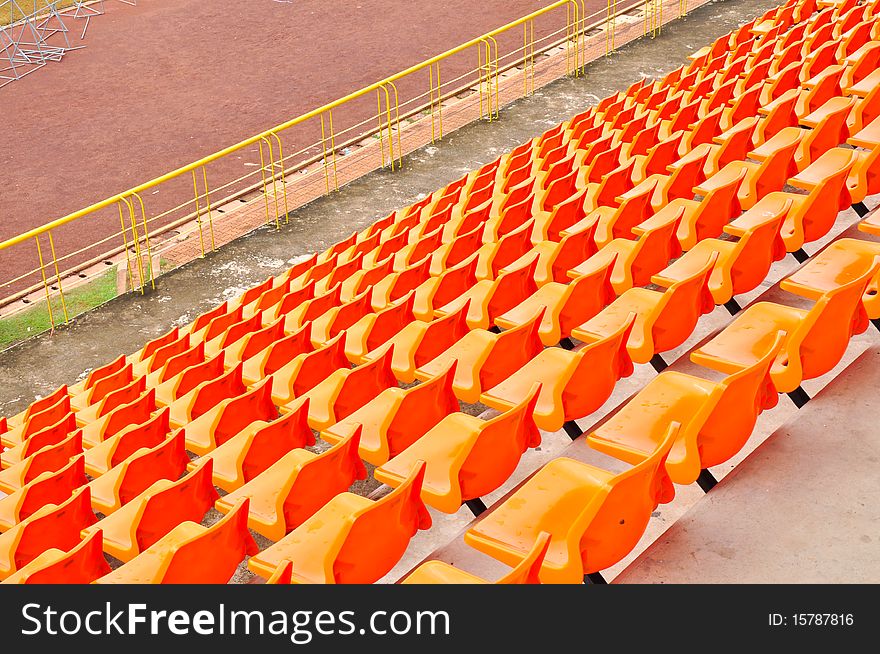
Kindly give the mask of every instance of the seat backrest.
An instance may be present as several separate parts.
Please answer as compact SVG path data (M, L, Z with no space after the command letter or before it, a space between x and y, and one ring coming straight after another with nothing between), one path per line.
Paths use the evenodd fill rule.
M514 262L524 255L532 248L531 233L534 219L529 218L526 222L499 239L496 244L491 266L493 277L498 275L500 270Z
M536 255L531 258L530 262L523 265L518 268L499 274L494 283L493 291L488 303L488 315L490 324L494 323L494 319L517 305L537 290L537 286L534 280L534 275L537 264L538 256Z
M301 322L310 321L325 313L334 307L338 306L341 302L341 283L337 282L332 288L322 295L315 297L308 301L307 307L302 315Z
M83 452L81 431L76 431L57 443L49 446L38 451L30 457L25 473L20 479L21 485L26 485L44 472L56 471L68 464L73 457Z
M214 379L204 382L199 387L191 406L190 418L194 419L205 413L223 400L236 397L246 392L242 377L242 369L243 365L240 361L234 368Z
M313 446L316 442L314 434L308 424L308 397L298 402L294 410L279 418L260 427L252 436L249 448L241 462L241 469L245 483L251 480L274 463L282 456L291 450Z
M376 313L374 321L367 337L366 348L368 352L380 346L402 330L408 324L416 320L413 310L415 295L412 291L403 298Z
M51 426L56 424L70 412L70 397L65 394L54 404L37 413L31 415L23 425L21 439L26 440L31 436Z
M109 438L128 426L145 422L156 409L155 388L150 388L132 402L119 406L108 414L107 420L103 427L102 435L104 439Z
M294 396L300 396L313 388L337 369L349 369L350 363L344 353L345 332L341 332L332 339L326 343L324 347L304 355L300 366L292 385Z
M246 340L241 351L240 359L244 361L258 354L285 336L284 327L284 321L281 319L277 319L268 326L245 335Z
M58 443L62 440L72 431L76 429L76 421L74 412L68 411L60 420L50 425L31 434L24 443L22 454L22 458L34 453L46 446Z
M694 271L691 275L672 284L663 294L660 316L651 328L656 352L662 352L677 346L682 336L687 337L700 316L713 310L715 306L714 301L708 286L708 281L718 257L718 252L712 252L703 267Z
M272 382L271 378L264 378L249 391L227 400L222 412L222 416L215 426L213 436L215 444L220 445L227 441L253 422L273 420L277 416L278 412L272 401L271 394Z
M432 360L464 336L469 330L466 320L470 301L468 300L457 310L430 322L425 325L424 335L414 355L414 363L417 368Z
M472 287L477 282L476 271L478 256L475 252L469 258L452 268L448 269L440 275L432 301L433 307L438 308L444 306L459 297Z
M679 149L683 138L685 134L684 130L678 130L656 145L649 150L647 156L645 163L645 171L646 175L659 174L667 174L667 168L670 164L679 159Z
M22 415L21 424L26 423L30 417L47 409L53 406L69 394L67 385L62 385L50 394L35 401L30 404Z
M569 283L569 297L559 316L561 335L566 336L571 335L571 330L582 324L595 315L616 298L616 294L611 283L611 277L617 257L613 257L606 265L584 275L578 277Z
M98 404L97 417L103 417L119 406L135 400L146 388L146 378L142 376L121 387L107 394Z
M306 323L299 329L272 344L269 351L263 367L263 372L266 376L273 374L296 357L300 355L313 351L313 347L310 336L311 332L311 323Z
M328 337L334 337L342 331L349 328L364 316L373 313L373 309L371 303L372 289L368 288L355 297L338 308L327 333Z
M276 309L274 317L278 318L283 316L300 306L305 302L313 299L315 291L315 284L314 280L310 280L300 288L286 293L281 299L277 309Z
M352 369L343 382L335 401L333 409L333 414L337 422L342 420L365 405L382 391L388 388L397 387L397 381L391 369L393 350L393 344L384 348L381 355L363 364Z
M188 334L155 350L148 359L147 368L148 373L156 371L161 369L169 359L185 352L190 349L190 339Z
M83 455L78 455L65 466L56 471L42 473L33 481L15 493L21 495L17 505L16 521L24 520L43 507L49 504L59 504L68 499L73 491L88 482L85 473Z
M553 281L564 283L569 283L568 271L585 261L598 251L595 242L595 232L599 221L593 221L592 223L573 232L568 232L559 242L556 255L552 264L552 273Z
M479 372L480 388L484 390L490 389L508 377L537 355L544 347L538 332L547 307L541 307L530 320L502 332L495 337L493 345Z
M144 423L132 426L119 433L113 452L108 463L110 467L115 466L129 458L133 453L144 447L152 448L164 441L170 429L169 419L170 411L165 407Z
M231 326L241 321L243 317L243 307L239 306L225 314L219 315L212 319L207 325L202 336L202 340L209 341L222 334Z
M405 390L395 413L387 427L387 438L389 446L389 458L395 456L427 432L448 415L459 410L459 404L453 390L456 361L452 361L448 368L442 373L422 383Z
M424 463L420 462L407 479L398 487L353 517L353 523L338 553L333 567L336 583L373 583L389 571L399 560L416 530L430 528L431 518L420 496L421 487L424 476Z
M88 391L88 404L93 404L101 400L111 392L115 391L127 385L133 381L133 366L129 363L124 366L115 372L104 377L95 383Z
M118 487L118 498L121 504L126 504L160 479L176 480L185 470L189 459L185 450L184 432L178 430L176 434L149 449L144 449L138 452L121 464L124 468Z
M203 382L216 378L224 372L224 354L221 352L208 360L200 359L194 365L190 365L178 374L174 387L173 394L174 399L181 397ZM189 355L186 359L193 358L197 358L193 355ZM165 366L170 366L172 360Z

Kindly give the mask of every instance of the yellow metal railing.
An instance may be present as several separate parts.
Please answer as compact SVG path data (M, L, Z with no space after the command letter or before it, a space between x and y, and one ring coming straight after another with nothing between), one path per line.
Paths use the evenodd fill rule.
M320 169L321 194L339 190L339 156L340 151L372 135L378 143L382 168L399 169L403 164L402 130L425 114L429 118L431 140L443 139L443 102L469 87L479 93L479 117L490 122L499 118L501 102L501 74L520 66L523 72L523 96L535 92L536 56L562 46L565 50L565 74L578 77L586 61L586 31L605 26L607 52L614 48L614 20L621 13L642 6L647 27L662 24L662 12L656 16L660 0L609 1L607 7L587 16L584 0L561 0L366 87L192 163L0 243L0 255L8 249L34 241L38 262L35 268L0 284L0 305L43 289L45 293L52 326L69 321L62 280L109 259L123 253L128 287L143 292L154 287L161 250L151 246L151 239L187 224L189 230L180 239L196 233L201 257L216 249L214 222L227 203L248 194L261 193L265 224L279 229L290 213L289 193L301 180L290 175L316 163ZM121 229L84 247L58 257L53 233L77 221L101 215L116 205ZM213 188L209 187L208 166L252 150L259 158L258 168ZM182 181L191 176L191 196L173 207L149 216L142 197L172 185L184 195ZM343 106L365 101L376 93L376 115L341 130L334 126L334 111ZM320 122L320 140L285 155L283 134L312 120ZM425 70L428 90L402 101L397 83ZM476 49L476 67L441 82L441 63L446 68ZM511 31L523 26L522 45L506 45ZM64 317L52 315L52 292L60 297ZM46 234L51 250L51 265L45 260L40 240Z

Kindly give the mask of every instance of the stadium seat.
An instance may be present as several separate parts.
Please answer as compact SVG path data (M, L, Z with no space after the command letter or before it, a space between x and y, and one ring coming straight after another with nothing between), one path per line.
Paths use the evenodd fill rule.
M87 479L85 475L83 458L81 454L58 470L40 474L34 480L15 491L0 498L0 531L6 531L35 513L48 504L60 504L67 500L76 489L86 483Z
M23 461L45 447L59 443L76 430L75 415L70 411L56 423L45 428L31 435L23 442L3 451L0 455L0 467L5 469Z
M380 499L375 501L350 493L339 494L304 523L282 539L249 559L248 568L253 572L268 579L285 560L293 562L291 583L371 583L379 579L396 564L413 535L420 529L428 529L432 520L419 495L424 473L424 463L414 467L406 482Z
M336 370L350 366L344 352L345 332L340 332L322 348L298 355L272 374L271 394L273 403L277 406L282 406L301 396L329 377Z
M155 389L151 388L130 403L121 405L106 415L82 427L82 435L84 447L90 448L95 446L129 426L142 424L147 421L158 408L155 399Z
M441 561L433 560L423 563L409 573L400 583L405 584L483 584L490 583L480 577L459 569ZM546 532L542 532L537 539L531 551L520 563L509 572L493 583L498 584L540 584L539 574L544 558L549 547L551 535Z
M23 443L35 434L56 424L67 416L71 412L70 397L64 394L56 403L30 416L18 426L14 426L0 435L0 441L4 447L14 447Z
M193 521L182 522L161 538L128 562L97 580L100 584L118 583L125 584L226 584L233 575L239 563L248 555L255 555L259 550L247 527L248 500L240 502L225 516L209 527L204 527Z
M585 574L597 572L614 564L628 554L642 536L651 514L659 504L672 501L674 490L665 469L665 460L678 431L678 424L672 422L663 441L653 454L628 470L617 474L565 457L556 458L546 464L511 495L480 518L465 534L465 543L509 565L515 566L528 556L542 532L551 533L551 540L539 574L542 583L581 583Z
M1 582L7 584L86 584L110 572L110 567L104 557L101 547L101 532L97 530L67 551L55 548L49 548Z
M355 480L366 478L366 470L358 455L360 430L356 428L351 435L319 455L304 449L294 449L285 454L265 470L240 487L215 502L215 508L222 513L227 513L244 498L249 498L248 527L276 542L304 522L335 496L347 490Z
M57 443L48 445L21 461L8 467L0 473L0 491L7 493L12 493L27 485L41 474L55 472L59 470L69 463L72 458L82 453L82 432L76 431Z
M125 428L118 433L93 446L85 452L85 471L93 478L98 477L125 460L141 448L151 448L163 442L166 438L170 430L167 408L164 408L143 423Z

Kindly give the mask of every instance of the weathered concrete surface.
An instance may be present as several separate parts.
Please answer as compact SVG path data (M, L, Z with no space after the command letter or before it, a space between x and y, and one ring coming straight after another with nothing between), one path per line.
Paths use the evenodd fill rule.
M880 579L880 506L876 501L880 463L880 431L876 426L877 389L880 384L880 346L868 349L809 403L795 418L781 427L615 579L624 583L877 583Z
M778 3L773 0L724 0L701 7L686 17L665 27L660 37L635 41L608 58L590 64L582 78L561 80L505 108L498 123L476 123L447 136L438 147L425 147L405 159L402 172L377 171L346 187L342 192L317 201L294 212L290 223L278 232L263 227L212 255L161 277L156 292L146 297L128 295L115 300L51 334L42 335L0 354L0 415L15 414L39 395L49 393L62 383L72 383L90 369L112 360L121 352L133 351L174 324L183 324L201 312L286 267L292 258L319 250L397 208L411 202L554 125L615 90L622 89L643 75L657 76L681 64L693 50Z

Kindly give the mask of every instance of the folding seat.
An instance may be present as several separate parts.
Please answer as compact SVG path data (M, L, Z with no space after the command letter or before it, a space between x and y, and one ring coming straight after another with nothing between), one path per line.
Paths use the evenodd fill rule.
M214 379L203 382L187 393L181 396L169 405L170 412L169 420L172 427L182 427L212 409L223 400L236 397L245 393L247 389L242 380L242 366L240 362L236 367Z
M513 232L521 230L523 225L530 220L536 200L534 191L530 191L524 198L513 203L505 203L498 209L498 213L493 213L486 222L482 234L482 240L484 244L496 243Z
M310 390L337 370L350 367L344 352L344 343L345 333L341 332L322 348L303 354L299 355L273 373L271 386L272 390L271 395L273 403L278 406L285 405Z
M833 39L816 48L806 56L803 72L804 78L809 79L817 75L832 65L836 63L836 53L838 42Z
M176 526L187 520L200 522L205 514L212 506L218 495L211 482L211 470L212 462L208 460L194 471L176 481L160 480L116 511L90 527L83 529L81 537L86 538L91 532L100 529L103 533L103 551L121 561L127 562L152 545Z
M574 229L566 230L566 234L558 242L550 241L545 241L535 244L532 249L500 272L504 272L515 269L527 264L537 255L537 262L534 277L536 284L540 287L552 282L567 282L569 278L568 271L587 260L597 252L594 236L597 222L588 225Z
M191 348L189 335L184 335L178 339L156 349L147 359L134 363L132 369L133 377L147 375L160 371L167 361L173 357L182 354Z
M872 33L875 24L873 20L867 19L850 28L849 30L841 34L841 41L836 54L837 60L843 60L848 56L854 53L866 43L871 40Z
M616 297L610 278L615 262L611 260L603 266L595 266L592 272L578 277L569 283L551 282L539 287L537 291L519 304L496 318L496 325L504 329L511 329L530 321L539 311L543 310L538 329L538 336L543 344L549 347L570 336L571 330L595 315Z
M694 194L693 189L705 180L703 170L707 158L711 151L708 144L703 144L690 151L668 167L668 174L654 174L642 180L636 188L653 187L653 193L651 199L652 210L658 211L665 205L676 198L692 199Z
M351 362L356 364L362 362L367 353L381 346L398 333L407 325L416 320L413 310L415 293L412 291L404 297L380 311L366 314L346 329L344 348L346 356Z
M629 146L624 146L624 154L628 157L639 155L646 156L650 149L660 141L659 135L660 121L656 121L650 125L638 131L632 138L628 140Z
M129 363L117 371L104 377L93 384L90 388L79 394L71 396L70 401L72 410L79 411L100 401L110 393L120 389L130 384L134 379L132 363Z
M617 206L619 202L618 198L634 187L634 172L637 161L634 156L606 174L599 183L591 183L586 186L587 196L585 203L585 207L591 210L601 206Z
M292 288L302 287L311 282L317 283L328 275L331 274L338 264L338 254L334 253L322 261L312 266L299 277L292 280L291 285Z
M795 112L801 119L801 123L811 127L816 126L803 120L831 99L839 99L842 94L841 81L845 68L839 64L826 69L821 73L803 83L802 87L804 89L800 94L795 106Z
M214 319L227 313L228 302L224 302L210 310L199 315L190 323L179 330L179 335L190 334L195 334L203 330Z
M5 584L86 584L110 572L110 567L104 557L101 547L100 532L94 532L90 537L81 541L68 551L55 548L51 548L43 552L1 582Z
M147 421L158 408L155 398L155 389L148 389L133 401L119 406L104 416L82 427L82 435L84 447L89 448L94 447L106 439L115 435L130 425L139 425Z
M666 174L669 166L680 158L679 151L685 134L683 130L672 134L649 149L647 155L634 155L636 163L633 174L634 179L641 180L653 174Z
M79 455L57 471L42 473L29 483L19 489L0 498L0 531L6 531L19 522L27 518L47 504L60 504L69 498L73 491L87 482L84 469L83 457Z
M652 283L667 289L674 283L690 277L697 270L702 268L715 252L717 259L708 280L708 287L716 305L725 304L738 294L745 293L757 288L765 279L773 262L784 258L786 251L780 232L784 220L791 205L790 201L766 196L741 216L723 227L723 231L732 236L739 237L737 241L709 238L698 241L688 252L652 277Z
M304 449L294 449L287 453L261 473L240 487L215 502L215 508L222 513L228 513L244 499L249 499L248 527L274 541L280 540L288 533L302 524L335 496L347 490L356 479L366 479L366 468L358 456L359 429L352 434L321 454L315 454Z
M430 257L443 243L443 237L444 225L439 225L430 233L421 235L417 237L395 255L394 260L394 269L399 272L404 270L423 261L426 257Z
M466 211L459 217L451 220L444 226L443 239L443 243L449 243L459 236L470 233L479 228L480 235L485 223L489 218L494 208L494 204L491 198L479 205ZM440 247L431 258L441 256L436 253L443 250Z
M635 317L631 316L614 331L604 336L592 338L583 345L571 350L555 347L545 349L506 379L480 395L480 402L498 410L508 411L525 401L536 384L540 385L540 392L532 413L538 427L549 432L559 431L567 423L586 416L598 409L609 397L617 381L632 374L633 368L626 346Z
M643 184L620 196L619 207L600 207L590 212L583 220L560 232L564 236L596 221L595 241L600 248L615 238L629 238L633 236L632 229L654 213L650 203L654 188L655 179L651 183Z
M636 464L651 456L662 443L670 424L679 422L680 428L666 461L667 472L674 483L685 485L695 483L703 470L723 463L739 452L751 435L758 417L763 410L774 407L778 402L778 395L770 379L769 370L783 343L785 334L779 333L770 350L753 364L717 382L674 371L663 371L646 385L619 410L586 437L592 448L631 464Z
M205 362L204 350L205 346L204 342L198 341L196 344L180 353L170 356L158 369L146 374L146 385L148 388L157 387L189 368ZM216 366L219 364L215 361L212 365ZM170 384L165 388L169 388L174 385ZM183 338L188 340L188 335Z
M652 513L659 504L671 501L675 493L665 469L665 461L678 430L678 424L672 423L662 443L651 456L630 469L618 474L565 457L553 459L503 502L495 507L466 532L464 537L467 544L511 566L515 566L530 553L542 532L551 533L551 541L539 574L542 583L582 583L584 576L614 565L631 551L643 534Z
M482 232L484 228L481 223L469 231L460 233L451 240L437 248L431 256L429 271L431 276L438 276L446 270L454 267L474 254L482 247Z
M497 241L485 243L478 252L477 265L475 273L478 280L493 280L500 274L501 270L513 263L529 252L532 247L530 235L533 228L532 220L502 237Z
M312 428L319 431L328 427L343 419L389 388L397 387L397 382L391 368L393 344L381 348L373 359L369 360L354 368L344 368L335 371L322 381L297 399L309 398L308 422ZM283 413L288 409L284 406L280 408Z
M558 241L561 237L561 232L571 227L586 217L587 213L585 203L587 196L587 191L582 189L565 201L557 205L550 211L540 211L535 214L531 239L534 244L543 241Z
M798 170L803 170L818 159L821 155L841 143L845 142L849 135L849 131L846 123L847 117L851 111L853 101L841 98L833 98L815 113L802 119L802 123L814 128L805 134L800 130L803 136L794 156L794 160ZM798 128L786 128L779 133L792 133Z
M325 293L329 290L334 288L337 284L342 284L355 273L362 268L364 255L360 253L345 263L341 263L337 258L336 264L332 271L322 279L315 283L315 293Z
M82 453L82 440L80 432L74 432L56 444L48 445L21 461L8 467L0 473L0 491L7 493L13 493L25 486L42 474L56 472L68 464L72 458Z
M453 387L456 396L464 402L473 403L478 401L481 392L494 386L525 364L544 348L537 333L545 309L539 308L529 321L499 334L480 329L475 329L464 335L461 339L435 358L416 369L415 378L424 381L442 375L452 362L456 363Z
M6 469L26 459L46 447L60 443L76 430L75 415L70 411L56 423L34 433L24 441L5 450L0 455L0 468Z
M636 317L627 341L627 349L634 363L648 363L655 355L679 346L689 337L701 315L714 310L714 303L707 287L708 278L718 255L712 255L704 267L695 271L691 276L677 282L662 292L639 287L628 290L597 315L572 331L573 337L585 342L591 342L614 333L631 320L630 316L635 313Z
M716 237L722 233L724 225L742 212L737 192L747 173L745 169L737 168L726 168L724 173L713 175L711 179L694 188L695 193L703 198L699 201L680 198L672 200L664 211L671 211L681 208L682 216L676 231L676 235L682 250L690 250L705 238Z
M142 364L146 362L159 350L179 340L182 335L177 327L172 327L169 331L148 342L139 350L125 357L125 363ZM80 393L84 389L77 389ZM118 366L118 360L114 363Z
M791 89L773 101L758 108L758 113L765 117L758 123L753 140L756 144L762 144L768 141L785 127L795 127L799 124L795 108L799 95L798 89Z
M762 75L749 86L745 87L734 100L731 105L723 114L720 127L723 129L729 129L746 119L757 116L759 107L761 106L761 92L764 87ZM747 77L745 84L751 78Z
M736 176L742 171L746 171L737 193L742 209L749 209L762 198L772 191L781 190L789 177L797 172L794 156L803 135L803 129L779 134L749 153L749 157L757 161L736 161L729 163L718 173L707 181L710 185L714 185L714 177L721 175L723 180L728 180L732 176Z
M68 387L67 392L71 395L78 395L88 390L101 379L109 375L116 373L128 363L125 356L121 355L110 363L92 370L83 381L79 382ZM49 407L46 403L48 399L55 396L57 389L54 393L40 401L33 403L33 408L29 407L29 414L21 418L29 417L38 412ZM24 421L23 420L13 420L12 424L19 424Z
M87 474L93 478L99 477L112 468L120 464L141 448L152 448L165 441L170 429L170 425L168 421L168 411L167 406L143 423L126 427L116 434L97 444L85 451L85 469Z
M431 259L430 255L401 271L386 277L375 285L372 290L371 305L374 310L378 311L394 303L431 278L430 269Z
M880 42L873 40L866 43L855 52L849 55L844 59L847 69L841 82L842 87L846 89L849 94L864 96L876 85L878 76L877 70L880 65Z
M302 327L273 343L256 355L243 362L242 371L242 378L246 386L252 386L260 380L273 375L279 370L299 356L313 351L310 335L311 331L311 323L306 323Z
M734 319L732 323L712 339L690 354L695 363L729 374L752 364L770 348L778 330L787 334L782 350L770 370L773 382L779 392L789 393L797 389L803 380L818 377L832 369L839 361L853 334L862 333L867 329L868 319L861 299L870 281L875 277L880 266L880 260L875 260L869 271L851 281L827 292L808 310L767 302L761 302L751 305Z
M411 445L446 416L459 410L459 405L452 388L455 372L454 362L447 370L432 379L407 389L390 388L344 419L321 432L321 438L331 444L335 444L352 433L361 424L362 430L359 446L360 457L375 465L384 463Z
M780 287L784 290L813 301L817 301L825 294L862 275L871 268L875 257L880 257L880 243L849 238L842 238L834 241L821 251L812 257L800 268L791 275L780 282ZM862 302L869 318L873 320L880 317L880 297L877 292L879 279L874 277L868 284Z
M429 529L431 518L419 495L424 473L424 465L420 464L412 471L406 482L376 502L348 492L338 495L296 529L276 543L248 560L248 569L266 579L287 560L292 562L291 583L372 583L379 579L396 564L404 552L412 536L420 529Z
M432 321L415 321L405 326L388 341L392 354L392 370L396 378L405 384L415 381L415 369L433 359L467 334L470 329L466 321L470 300L466 300L460 308ZM381 347L367 353L364 358L368 360L376 358L385 349Z
M529 448L540 446L541 440L540 433L531 415L540 389L540 385L535 385L521 403L487 421L458 411L446 417L408 448L374 471L375 479L395 488L406 482L411 470L421 461L425 462L425 477L421 490L421 498L427 504L445 513L456 513L464 503L492 492L504 484L516 468L523 453Z
M876 119L870 124L846 141L851 145L866 149L853 151L857 159L852 168L847 184L853 203L862 202L867 196L880 192L880 120Z
M266 280L249 288L238 296L228 301L228 310L234 309L240 306L243 307L249 305L261 296L265 292L273 288L275 280L271 275Z
M224 358L221 353L212 358L190 365L180 372L170 377L163 377L163 381L155 387L156 400L159 405L168 406L191 391L203 382L215 379L223 374L225 370L224 363ZM186 359L197 358L193 356Z
M285 331L289 333L294 331L306 323L311 321L337 306L341 303L341 284L338 284L325 294L318 296L304 302L294 309L284 315L284 325ZM280 317L280 314L275 318Z
M51 549L69 551L80 543L80 532L95 523L97 519L91 508L88 486L82 486L74 491L67 499L57 504L47 504L22 521L0 534L0 581L5 579L31 562L44 552Z
M109 515L138 495L160 479L177 480L184 471L189 461L182 432L178 432L153 448L142 448L134 453L128 458L93 481L89 483L91 489L92 505L96 512Z
M464 303L468 301L467 324L472 329L487 329L494 325L495 318L505 313L538 290L533 275L537 265L537 255L535 255L529 264L501 273L493 280L481 280L472 285L468 290L446 304L434 309L433 315L439 317L458 310Z
M579 171L579 156L577 152L573 152L553 164L553 166L536 174L536 203L539 208L547 210L571 196L577 189L577 179Z
M26 441L35 434L57 423L71 413L70 398L66 393L54 404L40 411L29 416L26 421L17 426L13 427L4 433L0 434L0 441L4 447L13 447Z
M366 289L358 296L348 302L332 308L312 321L310 336L313 346L317 348L328 342L341 332L346 330L363 317L373 313L371 303L372 289Z
M599 152L594 149L589 152L589 161L585 158L580 168L581 172L577 184L578 188L584 188L591 184L598 184L620 165L620 156L622 148L622 144L618 144L610 146L606 150Z
M782 200L787 199L791 201L792 205L786 216L781 232L786 248L789 252L797 251L807 242L815 241L827 234L833 226L839 213L850 206L851 200L846 184L849 173L857 158L850 149L834 148L825 152L808 167L788 180L788 184L809 192L805 194L776 191L765 197Z
M643 286L650 283L651 276L664 268L670 259L678 257L681 253L681 248L676 237L676 231L684 211L684 207L674 207L670 206L631 229L637 240L618 238L613 239L594 255L569 271L570 278L576 278L611 264L612 270L610 282L615 293L619 295L635 286Z
M224 360L224 366L227 370L259 354L276 342L285 337L283 319L279 319L265 327L259 328L246 334L234 343L223 350Z
M502 584L540 584L539 573L550 542L550 534L542 531L529 554L517 565L495 582L489 582L482 578L438 560L424 562L414 569L399 583L404 584L485 584L489 583Z
M248 318L244 319L230 326L221 334L210 340L205 342L205 356L212 357L223 352L226 348L232 346L241 341L245 337L258 331L263 327L261 314L256 314Z
M877 83L873 88L864 98L856 99L846 119L846 126L849 134L855 134L866 127L878 117L880 117L880 76L878 76Z
M721 133L720 123L722 116L725 103L707 112L705 116L696 121L694 125L684 138L684 147L690 151L700 145L712 143L713 139Z

